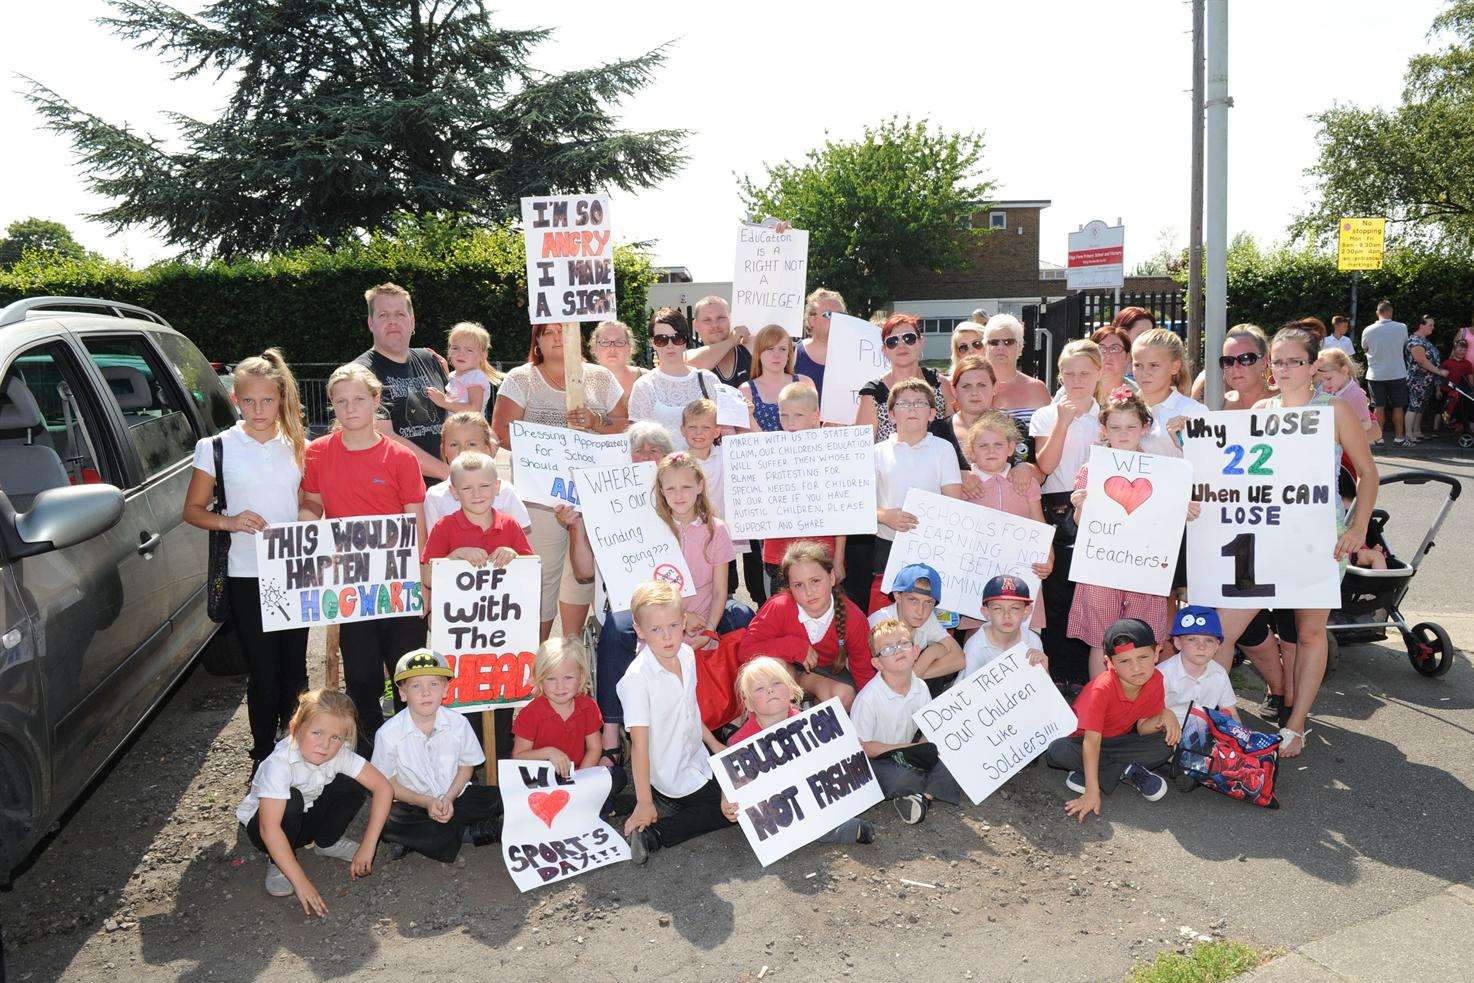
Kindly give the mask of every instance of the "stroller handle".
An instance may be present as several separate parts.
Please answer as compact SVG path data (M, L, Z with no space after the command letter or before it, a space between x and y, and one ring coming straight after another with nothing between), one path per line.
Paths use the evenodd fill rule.
M1443 484L1448 488L1449 502L1456 501L1461 494L1462 486L1459 480L1449 475L1423 470L1399 472L1395 474L1381 476L1378 486L1384 486L1396 483L1406 483L1412 485L1421 485L1431 482Z

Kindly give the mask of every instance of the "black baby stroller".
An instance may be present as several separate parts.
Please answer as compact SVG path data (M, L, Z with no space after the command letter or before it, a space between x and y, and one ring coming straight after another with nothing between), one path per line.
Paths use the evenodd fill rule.
M1474 395L1454 381L1442 382L1443 412L1450 427L1457 435L1459 446L1463 448L1474 447ZM1468 382L1470 377L1466 376L1460 381Z
M1356 644L1384 640L1390 627L1399 630L1414 670L1428 677L1441 676L1452 667L1456 651L1445 628L1429 621L1410 626L1399 609L1421 562L1435 544L1435 537L1461 492L1461 483L1451 476L1425 471L1408 471L1381 477L1380 486L1398 483L1421 485L1433 482L1448 486L1448 497L1432 517L1432 523L1417 549L1405 560L1394 556L1384 534L1389 514L1381 508L1374 509L1367 533L1367 547L1382 549L1388 562L1385 570L1348 566L1341 585L1342 607L1332 614L1328 625L1328 667L1336 664L1339 644Z

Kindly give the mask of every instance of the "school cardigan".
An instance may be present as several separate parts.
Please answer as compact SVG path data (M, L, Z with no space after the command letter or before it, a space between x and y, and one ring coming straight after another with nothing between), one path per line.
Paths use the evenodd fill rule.
M807 632L799 620L799 606L790 593L785 591L770 598L762 607L748 626L739 646L739 659L744 662L761 655L769 655L801 666L810 647ZM876 673L871 660L868 642L869 625L865 614L851 601L842 595L846 617L846 669L853 678L857 693ZM818 667L833 667L839 651L836 623L832 622L824 638L812 646L819 655Z

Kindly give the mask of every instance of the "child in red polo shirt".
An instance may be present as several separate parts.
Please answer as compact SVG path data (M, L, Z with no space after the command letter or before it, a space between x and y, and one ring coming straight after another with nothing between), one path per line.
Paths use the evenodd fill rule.
M1067 771L1066 786L1081 795L1065 804L1066 812L1082 822L1088 813L1101 814L1101 795L1111 793L1120 781L1139 790L1151 802L1165 796L1167 783L1150 769L1168 762L1182 733L1176 715L1166 708L1163 676L1156 669L1156 640L1151 628L1140 619L1125 618L1113 622L1104 634L1105 651L1109 661L1105 671L1090 681L1072 705L1080 728L1072 735L1055 740L1046 751L1048 766Z
M516 557L534 555L525 534L514 518L492 507L501 485L493 459L479 452L467 451L457 456L451 464L450 490L460 509L441 518L430 533L421 556L424 591L428 608L432 560L446 558L462 560L478 567L486 566L503 567Z
M591 682L589 653L581 642L573 638L553 637L541 644L534 665L534 676L537 695L517 713L512 726L514 738L511 758L521 760L545 760L551 763L559 776L566 777L576 770L596 767L603 752L602 730L603 718L596 702L588 694ZM607 766L611 778L610 799L624 788L626 777L622 765Z

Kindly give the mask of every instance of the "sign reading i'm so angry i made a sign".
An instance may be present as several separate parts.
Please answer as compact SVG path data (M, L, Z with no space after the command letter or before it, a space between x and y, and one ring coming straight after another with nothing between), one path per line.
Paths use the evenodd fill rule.
M531 325L578 321L601 320L612 316L616 309L614 260L608 196L591 194L553 197L521 198L529 298L528 311Z
M261 606L262 629L268 631L423 613L416 521L414 515L402 514L289 523L268 527L256 537Z

